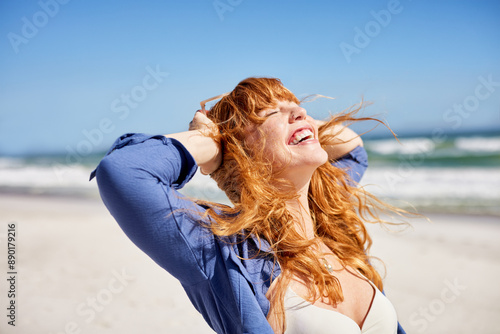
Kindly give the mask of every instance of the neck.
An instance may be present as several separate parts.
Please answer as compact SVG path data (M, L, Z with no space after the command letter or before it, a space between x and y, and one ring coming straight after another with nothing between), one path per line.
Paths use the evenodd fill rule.
M298 188L299 199L287 202L287 208L294 217L296 221L296 228L297 232L303 235L307 239L312 239L315 237L314 228L314 223L310 213L310 209L308 201L308 194L309 186L310 182L309 181Z

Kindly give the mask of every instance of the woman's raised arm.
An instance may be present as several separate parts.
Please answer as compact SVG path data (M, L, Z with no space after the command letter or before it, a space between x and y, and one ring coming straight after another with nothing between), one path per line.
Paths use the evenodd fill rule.
M220 145L211 137L207 134L213 133L217 130L212 121L210 121L203 111L199 110L195 115L189 127L189 131L165 135L168 138L173 138L181 142L194 158L202 173L206 175L210 174L218 168L222 161L222 155Z

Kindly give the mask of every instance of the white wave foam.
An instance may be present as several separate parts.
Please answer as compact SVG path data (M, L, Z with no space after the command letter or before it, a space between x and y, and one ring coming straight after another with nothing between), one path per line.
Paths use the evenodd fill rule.
M368 190L380 196L408 201L416 200L441 201L454 201L462 203L469 201L471 205L480 201L495 202L500 203L500 170L483 168L410 168L402 166L398 168L374 168L368 169L361 183L369 186Z
M16 158L4 157L0 157L0 170L4 168L19 168L24 166L22 159Z
M92 188L96 186L88 181L91 170L92 169L77 165L61 165L57 164L44 166L27 165L23 166L18 164L6 163L3 160L0 164L0 186L36 188L70 188L74 187L83 188Z
M500 137L470 137L468 138L464 137L460 137L455 139L455 147L461 150L471 152L496 152L500 153Z
M367 141L366 143L367 149L373 152L384 155L393 154L414 154L430 152L435 149L435 143L431 139L422 137L406 139L400 139L400 143L393 139L377 140Z

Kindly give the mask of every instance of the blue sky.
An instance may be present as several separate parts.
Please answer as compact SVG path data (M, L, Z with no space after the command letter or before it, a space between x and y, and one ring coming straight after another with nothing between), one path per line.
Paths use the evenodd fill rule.
M119 135L127 132L166 133L183 131L202 100L231 90L241 80L250 76L270 76L279 78L300 97L314 93L336 97L336 100L315 102L307 105L309 112L319 118L346 108L363 98L374 103L364 111L366 115L383 115L396 133L469 130L495 127L500 128L500 1L426 1L422 0L380 1L273 1L251 0L135 1L54 0L26 1L4 0L0 5L0 155L10 155L79 152L81 156L106 149Z

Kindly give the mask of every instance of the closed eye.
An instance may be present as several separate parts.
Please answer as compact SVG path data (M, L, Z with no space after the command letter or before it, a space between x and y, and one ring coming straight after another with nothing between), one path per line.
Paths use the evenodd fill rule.
M269 117L270 116L278 113L278 111L273 111L265 115L265 117Z

